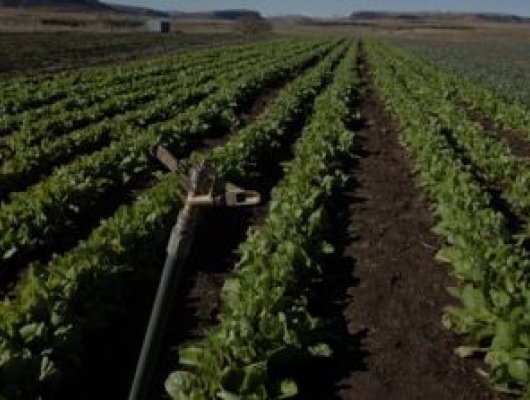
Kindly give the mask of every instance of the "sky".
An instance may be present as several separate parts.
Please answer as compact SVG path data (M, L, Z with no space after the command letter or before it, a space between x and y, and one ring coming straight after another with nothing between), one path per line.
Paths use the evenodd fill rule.
M256 0L131 0L103 0L110 3L142 6L162 10L197 11L228 9L232 8L257 10L266 16L292 14L303 14L309 16L345 16L354 11L437 11L470 12L492 12L530 16L530 0L447 0L443 1L425 0L264 0L260 1Z

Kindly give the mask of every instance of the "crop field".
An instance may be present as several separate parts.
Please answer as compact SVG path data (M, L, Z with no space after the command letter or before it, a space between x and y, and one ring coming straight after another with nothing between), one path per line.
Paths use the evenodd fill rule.
M530 40L518 39L491 39L467 41L440 39L402 39L397 43L419 55L426 58L438 66L476 83L483 84L504 97L507 101L518 102L530 108L530 70L528 66L528 60L530 53Z
M47 72L52 73L63 70L136 59L159 55L170 54L205 47L210 47L225 43L247 40L240 36L232 34L219 35L201 34L184 35L176 34L161 36L156 34L134 33L116 33L50 32L0 32L0 76L9 77Z
M210 161L218 180L261 192L262 204L248 208L207 210L202 217L171 312L147 399L202 399L506 399L530 396L530 225L530 111L498 93L437 66L398 45L371 38L277 38L251 43L224 43L211 48L129 62L0 80L0 295L0 400L125 399L128 395L165 257L169 233L186 200L185 186L154 157L154 149L161 144L178 158L182 173L202 159Z

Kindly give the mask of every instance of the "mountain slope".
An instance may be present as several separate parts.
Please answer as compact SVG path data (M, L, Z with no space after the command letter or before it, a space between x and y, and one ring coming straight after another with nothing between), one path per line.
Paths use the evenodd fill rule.
M476 23L494 22L499 23L528 23L530 18L515 15L491 13L463 13L441 12L418 12L416 13L398 12L361 11L350 14L350 18L354 20L378 20L389 19L401 21L414 22L430 21L434 20L445 21Z
M263 18L259 12L251 10L228 9L226 10L219 10L200 12L187 12L173 11L168 13L174 18L185 19L207 19L230 20L236 20L246 18L256 19L261 20Z
M59 7L71 7L93 9L108 9L108 6L101 3L97 0L0 0L0 7L52 7L50 8Z

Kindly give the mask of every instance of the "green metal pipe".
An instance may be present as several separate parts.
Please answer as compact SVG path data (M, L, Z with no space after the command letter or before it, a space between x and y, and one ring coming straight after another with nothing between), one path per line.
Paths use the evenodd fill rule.
M146 400L148 395L154 372L156 368L160 350L164 337L165 330L171 309L183 272L186 260L190 251L197 222L197 210L187 204L179 214L177 222L173 228L167 250L167 256L157 293L138 362L132 386L129 395L129 400Z

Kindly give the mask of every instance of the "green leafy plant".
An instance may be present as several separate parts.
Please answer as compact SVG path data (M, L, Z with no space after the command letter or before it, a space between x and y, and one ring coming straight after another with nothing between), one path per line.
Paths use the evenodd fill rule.
M319 275L320 269L315 260L318 255L332 250L323 237L326 220L324 210L328 199L345 181L339 160L349 154L353 141L353 135L344 124L350 113L348 101L359 83L354 68L356 46L352 47L336 71L334 82L316 99L312 117L295 146L293 159L286 169L286 175L273 191L268 216L261 226L254 229L239 249L240 257L233 277L225 282L221 296L222 304L221 321L201 343L180 348L179 361L186 370L173 372L166 381L166 389L173 399L243 399L290 398L298 394L297 383L288 375L289 368L315 356L325 357L331 354L329 346L321 342L317 332L320 322L309 314L304 290L311 278ZM267 129L261 132L245 131L228 145L213 154L213 160L219 162L224 151L237 147L246 155L257 154L262 143L272 141L261 138ZM283 103L279 101L271 109L276 121L284 119ZM221 170L231 176L237 174L241 167L220 162ZM293 90L293 101L305 98L303 86ZM289 110L296 109L287 96Z

